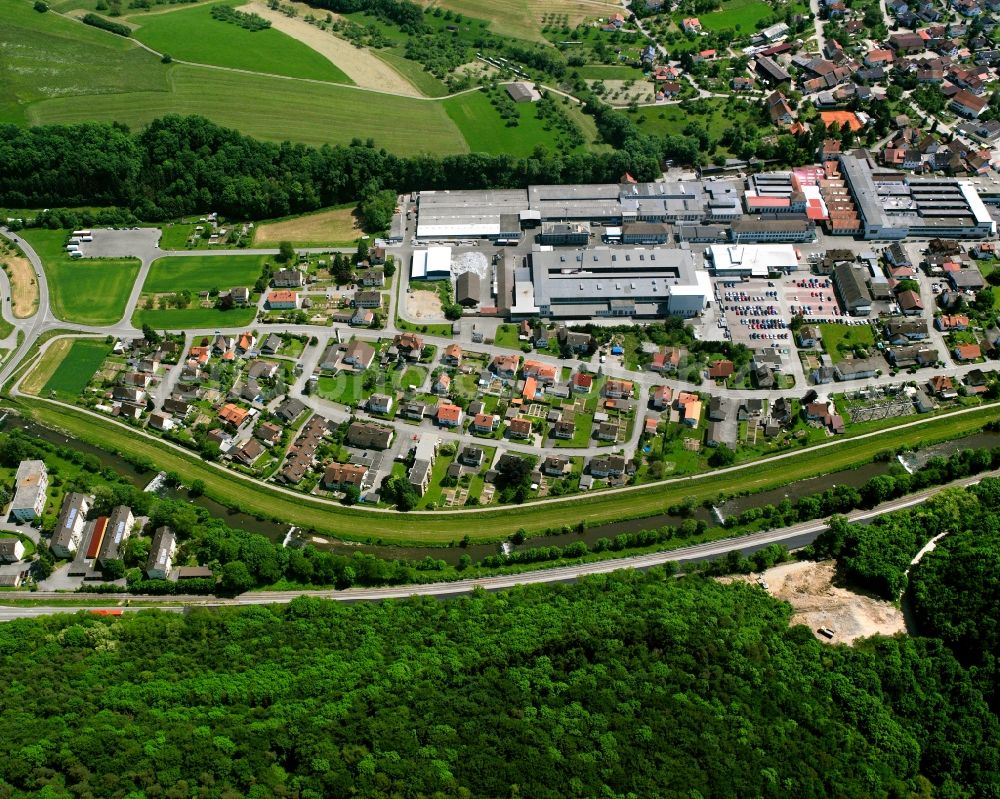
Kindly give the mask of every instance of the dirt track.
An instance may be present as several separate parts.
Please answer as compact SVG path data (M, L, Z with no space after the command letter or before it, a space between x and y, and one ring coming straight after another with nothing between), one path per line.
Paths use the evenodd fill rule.
M790 602L795 612L790 623L806 625L820 641L852 644L856 639L877 635L889 636L906 631L902 612L891 603L862 595L833 585L832 581L835 573L835 563L831 561L816 562L805 561L782 564L766 571L763 575L772 596ZM816 631L821 627L832 629L835 634L830 641ZM756 576L741 576L727 579L756 582Z
M407 96L419 97L423 96L417 89L387 64L365 49L360 49L346 41L301 19L306 13L318 13L313 9L300 3L290 3L299 10L300 17L288 17L280 12L269 8L266 3L256 0L240 7L241 11L258 14L271 22L272 27L296 39L322 55L339 68L359 87Z

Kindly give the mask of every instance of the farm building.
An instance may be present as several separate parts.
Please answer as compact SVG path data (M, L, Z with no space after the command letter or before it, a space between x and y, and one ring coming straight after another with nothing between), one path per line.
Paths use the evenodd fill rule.
M508 94L514 102L518 103L531 102L535 102L541 98L540 94L530 82L523 81L506 84L505 88Z

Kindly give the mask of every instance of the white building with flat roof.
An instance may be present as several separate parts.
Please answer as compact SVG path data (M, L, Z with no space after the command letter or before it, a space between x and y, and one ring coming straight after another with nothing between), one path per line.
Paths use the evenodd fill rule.
M20 463L15 476L15 495L11 505L10 514L20 522L29 522L34 520L42 514L46 501L46 494L48 483L47 470L43 460L27 460Z
M719 277L748 277L765 278L772 272L786 272L798 271L799 261L794 246L786 244L747 245L739 244L731 245L714 245L709 248L709 256L714 273Z

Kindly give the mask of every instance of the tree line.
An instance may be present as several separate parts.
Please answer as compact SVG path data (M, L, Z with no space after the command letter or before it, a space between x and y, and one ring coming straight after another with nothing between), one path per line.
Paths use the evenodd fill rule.
M603 137L615 145L613 152L557 153L540 146L528 157L474 153L439 157L427 155L402 157L377 147L372 141L314 147L299 144L263 142L195 116L165 116L134 132L119 123L88 123L21 128L11 125L0 126L0 205L13 208L118 207L148 221L171 219L212 209L234 218L257 219L286 216L376 195L386 189L394 192L430 189L515 188L532 184L617 182L626 171L641 181L659 176L661 159L673 156L673 138L642 135L631 121L611 109L591 104ZM691 141L688 156L697 157L697 144Z

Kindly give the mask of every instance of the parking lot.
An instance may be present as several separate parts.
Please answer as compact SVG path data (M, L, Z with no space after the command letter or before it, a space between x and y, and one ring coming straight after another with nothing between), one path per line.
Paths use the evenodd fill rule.
M733 342L755 347L790 342L791 335L787 328L787 321L790 317L789 310L783 296L781 281L750 280L746 281L721 280L716 282L716 295Z
M822 277L797 275L783 282L782 290L789 313L793 316L800 313L809 322L837 321L843 314L830 279Z

